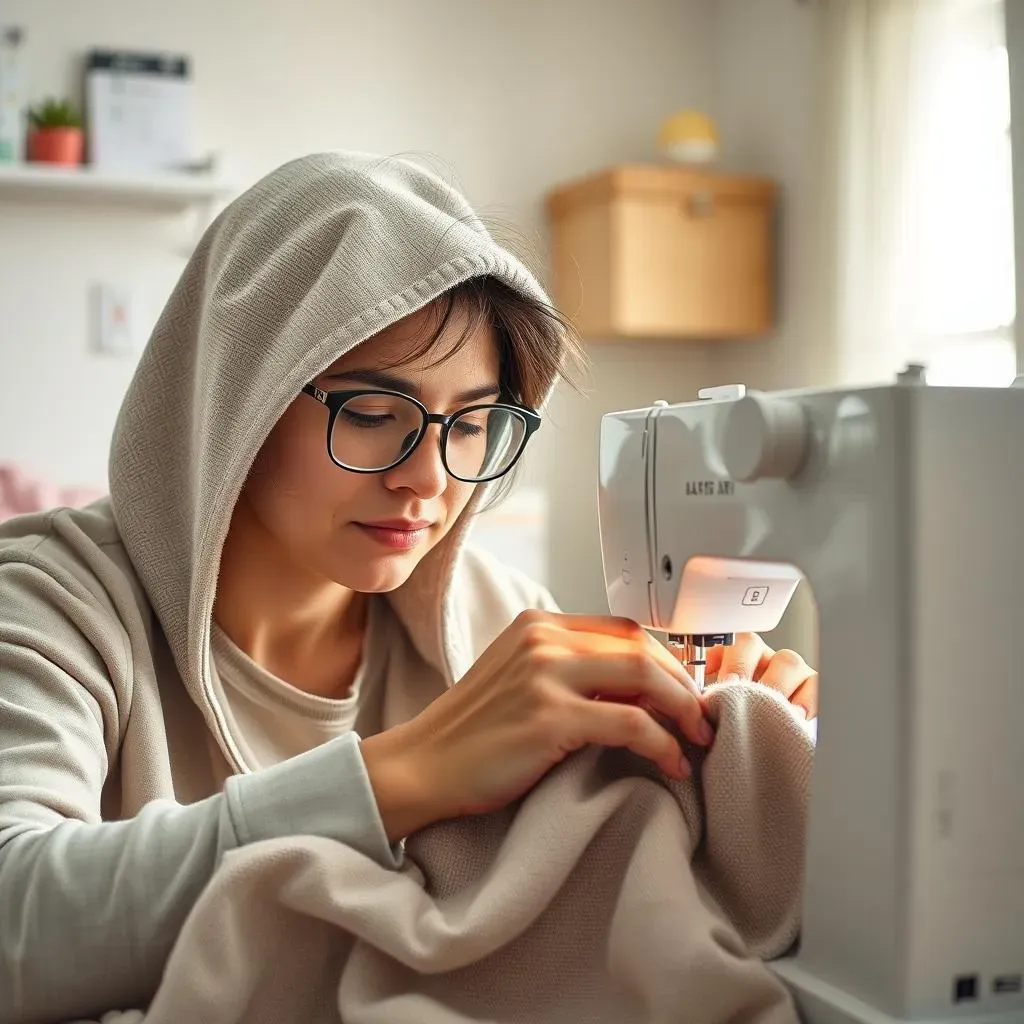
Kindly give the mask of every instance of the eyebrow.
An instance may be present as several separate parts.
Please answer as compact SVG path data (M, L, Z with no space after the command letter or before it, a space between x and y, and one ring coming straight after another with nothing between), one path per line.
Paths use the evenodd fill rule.
M324 374L325 379L333 381L360 383L375 387L402 392L416 398L421 398L421 391L414 382L386 372L366 369L348 372ZM499 397L502 391L497 383L489 383L457 394L453 400L458 404L469 403L491 397Z

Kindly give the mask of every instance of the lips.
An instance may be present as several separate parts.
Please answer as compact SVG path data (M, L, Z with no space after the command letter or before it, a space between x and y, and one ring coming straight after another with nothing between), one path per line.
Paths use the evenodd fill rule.
M358 522L353 524L379 545L393 550L406 551L414 548L426 539L428 528L434 524L429 521L417 520L395 519L371 522Z
M382 521L362 522L357 525L388 530L414 531L421 530L433 525L430 521L422 520L391 519Z

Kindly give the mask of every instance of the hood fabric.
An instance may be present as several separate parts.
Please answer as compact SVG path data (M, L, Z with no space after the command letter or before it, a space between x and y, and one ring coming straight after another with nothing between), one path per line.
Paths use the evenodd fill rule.
M406 160L361 154L325 153L294 160L268 175L234 202L210 226L191 257L156 326L125 397L115 429L109 467L111 501L119 532L167 637L180 673L232 766L247 771L214 697L209 662L211 619L221 554L235 505L253 461L272 428L303 386L349 350L469 278L489 274L527 297L549 301L531 272L492 238L464 198L441 178ZM444 624L453 569L471 516L486 495L482 486L445 539L425 557L407 582L388 597L421 655L451 682L457 671L455 654Z

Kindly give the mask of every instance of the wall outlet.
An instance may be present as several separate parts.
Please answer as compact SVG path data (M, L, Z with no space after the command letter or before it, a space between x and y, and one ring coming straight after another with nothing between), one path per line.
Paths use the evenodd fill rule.
M129 287L103 283L93 285L91 299L91 347L93 351L107 355L126 357L136 354L134 295Z

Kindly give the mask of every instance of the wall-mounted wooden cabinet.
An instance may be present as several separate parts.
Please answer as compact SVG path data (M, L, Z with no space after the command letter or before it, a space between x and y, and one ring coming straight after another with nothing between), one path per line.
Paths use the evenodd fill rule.
M584 337L599 340L621 338L706 339L756 336L770 328L773 317L773 234L775 187L769 180L671 166L628 165L612 168L553 190L546 201L551 241L554 298L562 311L571 317Z

